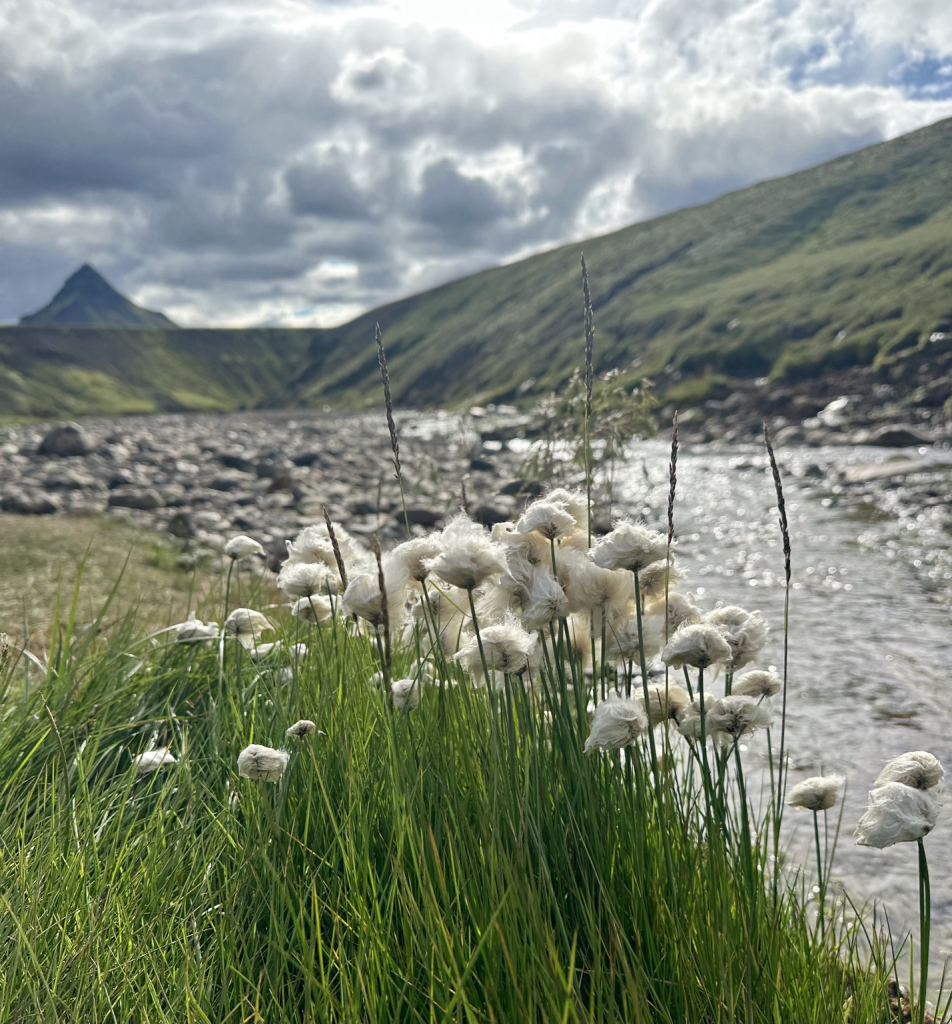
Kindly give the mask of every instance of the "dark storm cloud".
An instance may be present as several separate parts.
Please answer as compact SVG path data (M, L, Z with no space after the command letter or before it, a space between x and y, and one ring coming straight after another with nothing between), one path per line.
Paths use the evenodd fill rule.
M846 1L799 0L765 15L768 5L719 0L700 17L690 0L653 5L634 0L519 0L509 32L481 33L354 3L270 4L241 0L225 7L195 2L24 0L23 12L0 37L0 321L41 306L76 265L89 260L135 297L165 306L179 322L279 321L370 305L531 250L595 233L827 158L947 112L917 78L915 99L907 99L882 57L901 35L886 0L872 0L855 16ZM928 67L944 68L941 3L930 9Z

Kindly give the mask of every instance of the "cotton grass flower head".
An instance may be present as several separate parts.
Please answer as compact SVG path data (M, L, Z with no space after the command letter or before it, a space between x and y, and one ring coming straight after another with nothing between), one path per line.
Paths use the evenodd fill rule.
M667 602L662 594L646 606L646 611L666 615L666 636L671 637L683 626L701 623L701 612L692 598L688 595L670 591L667 596Z
M378 572L375 566L371 571L361 573L351 578L342 598L342 612L346 615L355 614L377 627L384 623L384 596L381 592ZM392 558L392 553L387 553L382 559L388 618L391 630L401 624L405 615L407 577L403 561Z
M176 643L194 643L216 638L221 634L217 622L203 622L192 614L190 618L176 627Z
M536 636L527 632L515 617L510 614L500 623L480 629L483 651L488 669L497 671L505 675L522 675L535 663L538 652ZM470 635L455 657L473 676L482 675L482 659L479 648L479 643L475 635Z
M630 522L619 522L613 530L594 545L590 555L597 566L609 569L624 569L633 572L638 572L651 564L667 557L667 538L662 534Z
M315 733L316 729L316 724L310 720L303 719L296 722L286 730L286 736L290 738L296 738L301 740Z
M333 618L334 608L329 598L316 594L312 596L299 598L291 606L290 611L292 615L302 621L323 624L327 623Z
M541 630L555 620L563 618L568 614L568 600L558 580L550 573L540 567L532 572L527 590L527 599L520 616L525 629L531 632Z
M443 530L441 554L424 562L427 568L446 583L470 592L482 583L506 572L508 568L504 549L493 541L490 536L483 528L461 513L452 519Z
M238 768L240 777L274 783L278 782L286 770L289 759L288 752L257 744L251 744L242 750L238 756Z
M586 494L579 490L571 490L560 487L549 491L544 495L544 500L561 505L565 510L576 522L577 535L587 544L588 540L588 500Z
M715 627L721 632L731 649L731 656L726 666L732 671L749 664L762 650L765 645L770 627L759 611L749 612L736 606L723 606L704 615L704 622Z
M139 776L152 773L165 765L178 763L176 759L169 751L167 747L160 747L153 750L144 752L134 757L132 763Z
M516 524L511 522L501 522L493 525L490 531L491 539L503 548L510 563L515 558L521 559L533 566L542 565L551 565L551 551L548 541L538 532L523 533L518 531Z
M787 795L786 803L793 807L802 808L814 812L830 810L837 802L844 779L839 773L827 776L814 776L803 781L794 786Z
M944 778L944 770L938 759L927 751L911 751L902 754L888 761L874 783L874 787L889 782L895 782L921 790L928 790L937 786Z
M426 562L435 558L440 554L442 542L441 536L437 534L431 534L420 538L416 538L403 542L392 550L391 554L394 559L402 563L403 573L410 579L417 582L422 582L427 579L430 571L426 566Z
M274 629L272 625L262 613L249 608L236 608L226 619L222 628L225 634L237 637L244 644L254 643L266 631Z
M582 552L568 547L560 552L557 564L558 577L569 602L570 612L587 612L596 616L595 633L600 632L602 613L608 614L609 618L622 615L635 597L634 580L630 573L605 569L597 565Z
M224 554L233 560L238 561L254 555L264 556L266 553L264 547L257 541L246 535L237 535L229 540L224 547Z
M697 623L683 626L672 635L661 655L663 661L670 666L675 667L689 666L704 669L715 663L725 663L731 659L731 649L728 643L717 628L709 624Z
M770 707L763 704L751 697L731 695L715 699L706 705L706 725L708 733L723 742L731 742L760 728L769 728L773 721L773 713Z
M689 696L681 685L660 683L647 686L648 694L647 710L650 723L652 727L662 724L670 720L677 722L678 715L686 709L690 702Z
M673 588L684 581L686 577L684 571L671 560L662 559L648 565L639 572L639 586L642 599L646 601L663 601L666 587Z
M408 710L418 707L420 702L423 683L421 679L406 678L393 681L392 688L393 705L395 709L404 709Z
M663 638L663 622L660 616L643 615L640 632L637 615L632 610L628 615L611 620L608 624L606 632L607 642L606 652L609 657L630 660L639 659L643 648L646 661L653 659L660 651Z
M867 809L861 818L854 833L854 839L858 845L882 849L900 842L911 842L922 838L930 832L935 825L941 805L932 793L897 782L889 781L870 789Z
M782 681L776 673L766 670L751 670L734 679L732 689L733 694L763 699L775 696L782 689Z
M643 702L636 699L609 697L598 704L594 711L589 735L584 746L584 752L589 753L597 749L603 750L618 749L631 745L648 730L648 718Z
M285 563L278 574L277 585L289 598L293 599L338 592L338 577L322 562L315 563Z
M528 505L516 524L516 531L523 534L537 532L548 540L562 539L570 536L576 531L577 525L575 518L562 503L547 498L538 500Z

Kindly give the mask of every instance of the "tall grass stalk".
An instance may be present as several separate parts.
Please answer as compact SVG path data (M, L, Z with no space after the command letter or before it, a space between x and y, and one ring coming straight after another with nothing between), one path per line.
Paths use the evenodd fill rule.
M377 351L380 374L384 393L386 416L394 470L399 486L406 533L409 538L411 533L407 509L399 446L399 439L393 415L393 405L390 379L385 349L379 322L375 326L375 340Z

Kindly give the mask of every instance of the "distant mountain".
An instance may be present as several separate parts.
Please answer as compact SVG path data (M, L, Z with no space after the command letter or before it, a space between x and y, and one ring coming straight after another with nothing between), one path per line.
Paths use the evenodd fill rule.
M659 394L684 407L731 392L737 380L812 381L851 367L872 367L896 380L912 380L911 368L935 372L952 357L952 118L806 171L759 184L711 202L476 274L386 306L331 330L171 330L166 318L131 306L88 267L80 270L46 310L0 332L0 415L39 416L174 409L267 406L368 406L381 402L373 323L383 328L395 401L407 408L526 399L560 386L584 358L579 252L586 252L595 311L597 371L619 368L627 381L653 377ZM106 314L86 314L87 328L61 328L72 281L93 277L128 311L161 319L161 330L101 330ZM83 302L101 287L76 288Z
M176 328L175 324L162 313L137 306L116 290L91 265L85 264L70 276L51 302L35 313L22 317L20 321L21 326L48 325L105 327Z

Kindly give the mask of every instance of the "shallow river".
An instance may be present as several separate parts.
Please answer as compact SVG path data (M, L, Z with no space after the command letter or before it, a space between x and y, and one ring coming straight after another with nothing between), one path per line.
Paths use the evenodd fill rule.
M788 709L788 747L792 764L790 784L821 771L839 770L848 778L842 831L833 872L858 902L875 899L885 905L895 936L918 924L916 844L903 844L881 851L853 846L852 829L865 807L867 790L886 759L909 749L928 749L941 759L948 770L946 789L952 788L952 538L946 528L948 511L939 506L923 511L905 486L879 490L877 502L865 502L854 489L837 487L830 477L811 478L817 464L835 470L896 457L895 452L867 448L789 449L779 451L793 548ZM774 491L762 447L681 450L675 518L679 562L690 574L682 589L695 590L704 608L721 601L763 611L773 626L764 664L782 665L783 562ZM657 521L666 504L668 449L663 442L644 445L620 479L616 493L619 507ZM933 873L933 947L937 964L952 948L952 858L946 853L952 833L952 811L947 807L926 844ZM812 816L790 809L786 819L791 857L810 864ZM912 453L938 481L948 480L949 451ZM748 759L761 757L761 746L753 742Z

